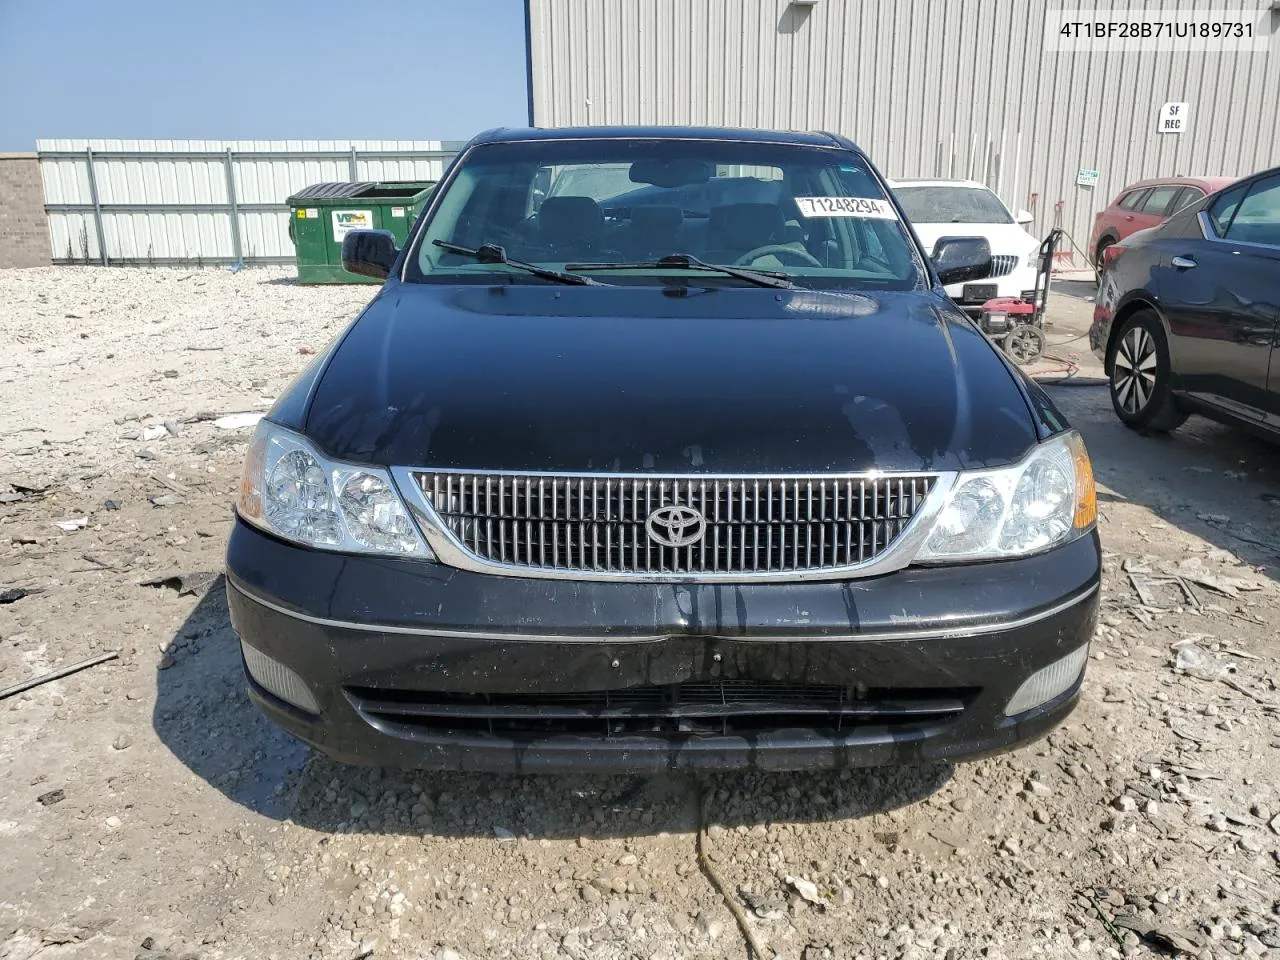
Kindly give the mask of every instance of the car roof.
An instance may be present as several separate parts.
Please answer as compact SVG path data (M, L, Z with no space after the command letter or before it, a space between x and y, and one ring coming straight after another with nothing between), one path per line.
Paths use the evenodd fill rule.
M771 143L858 149L852 142L836 134L821 132L804 132L712 127L636 125L632 126L588 126L553 128L497 128L480 133L472 140L472 144L527 141L634 139L691 140L713 140L731 142Z
M976 181L965 179L958 179L936 178L931 179L921 178L892 178L888 181L891 187L910 186L939 186L991 190L987 185Z
M1137 189L1154 186L1196 186L1204 190L1208 193L1212 193L1240 179L1236 177L1212 176L1175 176L1173 177L1153 178L1133 183L1122 188L1118 195L1122 195Z

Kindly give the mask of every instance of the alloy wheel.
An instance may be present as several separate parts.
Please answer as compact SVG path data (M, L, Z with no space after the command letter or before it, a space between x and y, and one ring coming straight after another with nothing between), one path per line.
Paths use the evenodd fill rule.
M1157 373L1157 357L1155 340L1143 326L1135 326L1126 332L1117 349L1112 377L1112 389L1120 406L1128 413L1135 416L1145 409L1154 392Z

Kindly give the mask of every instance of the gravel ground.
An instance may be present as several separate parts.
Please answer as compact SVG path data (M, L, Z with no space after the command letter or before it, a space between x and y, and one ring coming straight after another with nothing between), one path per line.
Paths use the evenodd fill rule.
M745 958L749 949L695 852L700 800L706 804L706 854L768 949L788 959L1139 956L1280 956L1279 691L1276 564L1280 532L1274 450L1229 430L1194 420L1171 439L1138 438L1116 424L1103 389L1081 378L1052 392L1089 441L1102 488L1102 535L1107 553L1103 619L1080 708L1050 738L1014 754L973 764L817 775L730 775L704 778L486 777L345 768L309 752L261 718L246 700L220 582L210 576L144 581L219 570L247 429L221 430L210 417L262 409L371 294L370 288L297 288L282 271L52 269L0 272L0 589L31 593L0 604L0 687L109 650L120 658L0 702L0 959L106 958ZM1064 292L1049 341L1078 336L1088 300Z

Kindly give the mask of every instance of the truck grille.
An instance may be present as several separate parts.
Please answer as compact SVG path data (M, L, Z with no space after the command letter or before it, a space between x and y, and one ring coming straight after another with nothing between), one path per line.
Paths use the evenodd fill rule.
M1020 258L1016 256L1006 255L996 255L991 258L991 268L990 277L1001 277L1009 274L1016 268Z
M621 574L738 574L801 572L856 566L876 559L892 545L921 507L937 479L931 475L897 475L837 477L746 477L722 478L586 475L535 475L416 472L413 478L448 530L470 553L484 561L543 570L606 572ZM683 527L672 528L666 507L693 508L679 512Z

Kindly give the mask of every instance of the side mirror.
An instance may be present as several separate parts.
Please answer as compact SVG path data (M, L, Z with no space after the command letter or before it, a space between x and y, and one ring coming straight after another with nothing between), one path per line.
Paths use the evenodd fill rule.
M1015 216L1015 222L1021 226L1026 226L1034 223L1034 217L1031 212L1024 210L1019 210Z
M992 268L992 260L989 240L981 237L942 237L936 242L931 259L943 286L984 279L990 276Z
M352 230L343 237L341 256L343 269L350 273L382 279L387 278L398 256L393 236L389 230Z

